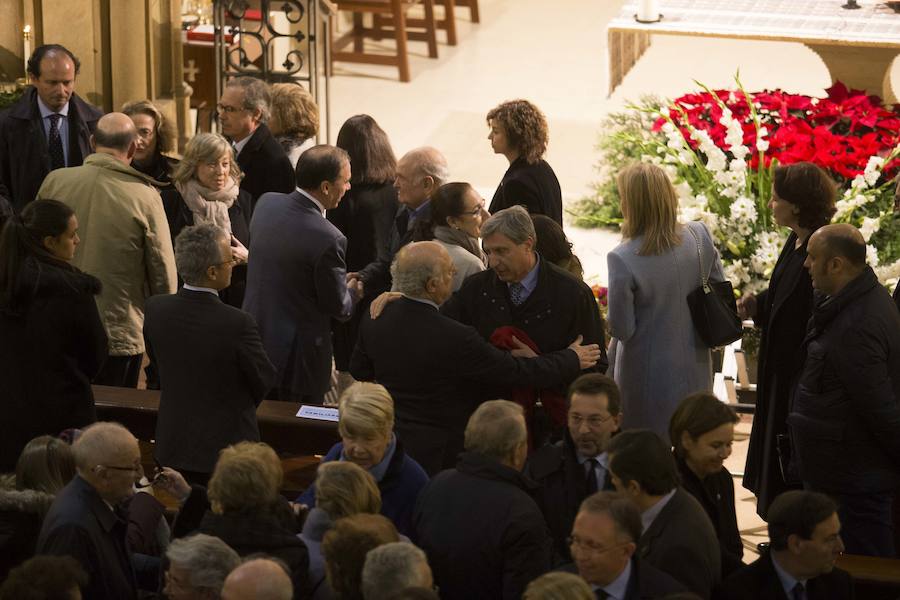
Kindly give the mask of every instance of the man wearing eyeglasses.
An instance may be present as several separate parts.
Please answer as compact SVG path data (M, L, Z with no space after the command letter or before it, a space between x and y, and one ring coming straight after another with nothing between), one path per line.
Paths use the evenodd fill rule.
M684 587L665 573L642 561L635 555L638 540L642 533L641 517L636 505L619 493L605 491L590 496L583 501L574 522L571 535L567 538L574 564L563 567L563 571L576 572L591 586L597 600L638 600L644 598L656 598L686 591Z
M524 472L540 486L535 498L549 526L557 553L566 561L570 559L568 537L578 509L584 499L597 491L614 489L608 471L608 455L606 450L612 435L618 431L622 419L619 390L614 380L600 373L590 373L578 377L569 388L567 398L567 425L563 440L551 445L546 445L533 453Z
M73 446L77 473L70 483L58 493L44 521L37 543L36 554L73 556L89 574L89 584L84 590L84 597L93 600L129 600L137 597L137 585L126 540L127 517L118 506L133 495L135 483L142 477L141 456L138 442L130 432L119 424L99 422L87 427Z
M293 166L279 143L275 140L266 124L270 114L270 94L266 83L254 77L238 77L228 81L217 106L217 110L222 133L232 141L238 163L244 175L239 187L249 192L252 198L251 207L255 207L256 202L263 193L270 192L291 193L296 186Z

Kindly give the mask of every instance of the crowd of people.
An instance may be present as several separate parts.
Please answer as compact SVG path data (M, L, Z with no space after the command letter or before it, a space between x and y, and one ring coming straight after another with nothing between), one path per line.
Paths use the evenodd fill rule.
M4 415L0 428L0 528L0 598L294 598L337 599L776 598L851 598L853 580L833 564L841 552L884 557L896 555L892 506L900 480L900 310L868 265L860 231L831 221L836 191L826 173L808 162L774 168L771 207L776 223L791 230L765 292L740 298L737 311L763 329L758 396L744 485L755 493L771 539L760 557L747 566L736 518L733 477L726 467L739 417L711 393L714 362L684 298L707 281L725 281L713 237L701 222L679 223L677 194L664 169L646 162L618 173L624 241L609 254L609 311L606 323L563 229L561 187L547 161L548 127L543 113L527 100L504 102L486 114L491 147L511 163L489 205L470 184L451 180L448 162L437 148L419 147L396 159L386 133L366 114L347 119L334 146L314 144L319 117L311 97L297 86L241 77L228 80L217 108L221 133L197 133L176 160L169 123L150 101L134 101L105 116L74 94L79 60L63 46L39 46L27 63L32 88L0 117L0 374ZM339 443L324 452L313 484L293 502L281 496L284 474L277 452L261 441L255 410L263 399L319 404L339 394ZM152 456L158 467L145 475L141 444L122 424L97 421L91 384L136 388L143 368L147 387L161 389ZM156 490L174 500L174 521L155 495Z

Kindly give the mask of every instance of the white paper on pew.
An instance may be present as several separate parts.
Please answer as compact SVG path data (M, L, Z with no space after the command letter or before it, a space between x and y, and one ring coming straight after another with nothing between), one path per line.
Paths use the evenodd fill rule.
M296 415L298 417L320 420L335 422L339 422L339 413L338 409L329 407L308 405L302 405Z

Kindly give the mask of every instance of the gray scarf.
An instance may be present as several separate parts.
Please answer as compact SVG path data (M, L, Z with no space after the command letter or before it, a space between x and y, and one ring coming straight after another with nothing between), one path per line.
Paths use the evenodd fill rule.
M447 226L436 226L434 229L434 238L449 245L456 245L461 247L471 253L483 263L486 264L486 258L481 249L478 239L471 236L459 229L455 229Z

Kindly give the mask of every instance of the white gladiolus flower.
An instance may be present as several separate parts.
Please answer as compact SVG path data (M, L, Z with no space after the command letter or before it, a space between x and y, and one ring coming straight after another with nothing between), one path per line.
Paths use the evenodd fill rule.
M881 168L884 163L884 158L877 156L871 156L865 168L863 176L869 186L874 186L881 175Z
M864 217L860 226L859 230L866 242L869 242L871 236L879 230L881 222L879 218Z
M758 138L756 144L756 148L758 152L766 152L769 148L770 144L769 141L761 138Z
M867 244L866 249L866 260L869 266L874 268L878 266L879 260L877 250L874 246Z

